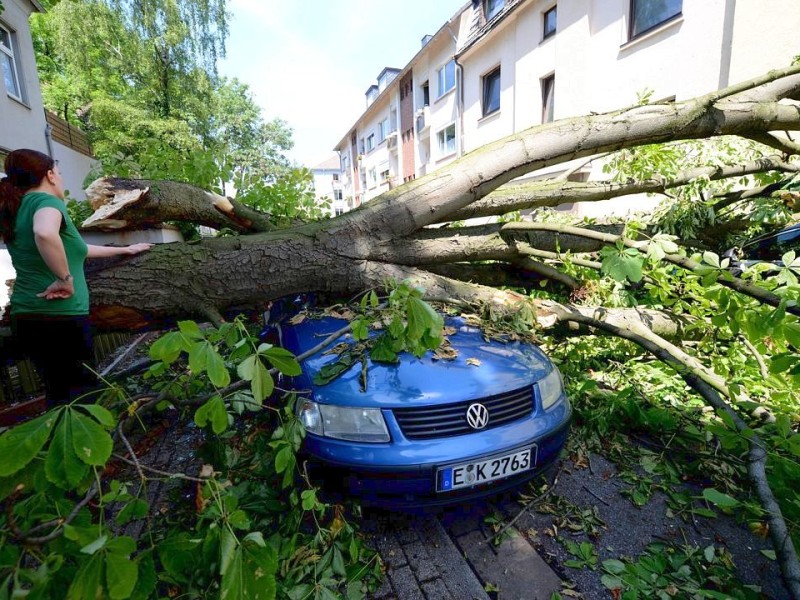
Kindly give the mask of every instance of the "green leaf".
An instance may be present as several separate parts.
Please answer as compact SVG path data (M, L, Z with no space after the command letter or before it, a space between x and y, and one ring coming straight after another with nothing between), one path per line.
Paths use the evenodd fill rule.
M714 559L715 555L715 547L712 545L708 545L704 550L704 556L707 562L711 563Z
M784 335L787 341L796 348L800 349L800 323L794 322L790 323L784 323Z
M729 508L737 506L740 504L738 500L713 488L707 488L703 490L703 497L709 502L722 508Z
M292 450L290 446L286 445L282 448L276 453L275 458L275 467L277 473L283 473L287 468L289 466L290 460L293 456Z
M113 414L105 408L96 404L77 404L73 407L84 410L94 417L94 419L107 429L111 429L116 426L117 421Z
M89 469L88 465L81 461L74 449L69 419L65 418L60 420L53 435L45 462L45 472L48 480L62 489L69 489L75 487L87 474Z
M720 260L718 255L714 253L709 251L705 251L702 256L703 262L717 269L721 268L720 267Z
M409 337L416 340L420 339L426 332L436 336L441 329L443 321L442 317L426 302L416 297L410 297L406 307L407 329Z
M776 555L775 550L769 549L763 549L759 552L767 558L774 561L776 560Z
M178 322L178 327L180 332L186 337L193 340L201 340L205 338L197 323L193 321L187 320L189 321L182 321Z
M138 565L138 574L136 584L131 596L131 600L148 600L152 596L157 584L157 578L152 555L149 551L147 553L139 557L137 561Z
M194 420L198 427L204 427L210 422L214 433L218 435L225 431L228 426L228 415L224 403L219 395L215 395L198 409L195 414Z
M255 543L248 543L238 546L222 578L220 596L221 600L238 600L244 598L255 600L270 600L275 598L276 590L275 574L277 569L277 560L274 550L269 546L261 546Z
M315 506L317 502L316 491L312 489L308 490L304 490L301 494L302 502L302 506L303 510L307 511L312 510Z
M632 282L637 282L641 280L643 275L642 270L644 262L644 258L634 249L630 248L626 250L634 250L635 255L624 251L620 252L617 248L606 246L601 251L602 264L601 271L615 280L621 282L628 280Z
M394 364L398 362L398 355L392 348L392 342L387 335L381 335L377 340L370 351L370 358L374 361Z
M615 559L610 559L608 560L604 560L602 563L603 568L608 572L615 575L625 572L625 565L622 561Z
M136 551L136 542L132 537L124 535L112 538L106 545L107 550L112 553L125 556L129 556Z
M290 376L299 376L302 372L300 365L293 354L289 351L283 348L275 347L271 347L262 353L272 365L285 375Z
M32 460L45 444L53 429L56 420L61 413L61 410L48 412L33 420L14 427L0 435L0 477L8 476L20 470Z
M110 553L106 555L106 579L109 593L109 597L113 600L123 600L129 598L136 584L138 572L138 566L135 562L124 556L117 554Z
M221 355L213 347L207 358L206 371L213 385L217 387L225 387L229 385L231 380L229 372Z
M220 537L220 574L224 576L234 559L238 545L238 541L235 535L228 529L224 528L221 532Z
M74 451L78 457L88 465L103 466L110 457L113 447L113 442L110 434L93 420L74 411L70 411L66 414L70 421Z
M108 535L101 535L93 541L80 549L80 553L92 555L104 547L108 539Z
M366 319L360 317L351 321L351 328L353 339L357 341L364 340L368 338L368 324Z
M250 528L251 522L245 511L241 510L234 510L228 517L228 523L233 527L237 529L244 530Z
M133 520L140 519L147 515L149 504L145 501L139 498L134 498L123 507L116 516L115 521L118 525L123 525Z
M103 585L103 569L104 563L100 555L95 555L85 562L78 570L67 592L67 600L82 600L100 598L104 598Z
M240 378L248 381L252 380L256 362L259 360L258 355L254 354L245 358L237 367L237 372Z
M255 400L260 404L265 399L271 395L274 389L274 383L273 379L262 362L256 356L256 361L251 382L251 389Z
M155 341L150 348L149 354L152 359L162 361L169 364L175 361L180 354L182 349L182 337L180 333L172 331L165 334Z

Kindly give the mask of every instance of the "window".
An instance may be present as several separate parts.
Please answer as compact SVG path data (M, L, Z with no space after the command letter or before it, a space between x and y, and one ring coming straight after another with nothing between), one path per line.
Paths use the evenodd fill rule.
M332 176L333 181L339 181L339 174L337 173L333 173Z
M437 133L437 138L439 150L439 154L442 156L456 152L455 124L452 124Z
M342 208L336 208L334 209L335 213L335 216L339 216L343 214L344 213L344 209Z
M437 71L438 87L438 97L442 96L455 87L455 60L453 59Z
M365 150L365 143L364 138L361 138L359 141L359 154L364 154Z
M370 187L374 187L377 183L377 175L376 170L377 169L373 168L369 170L369 181Z
M486 21L490 20L500 12L504 6L505 0L484 0L484 13Z
M555 75L553 74L547 77L546 77L541 80L542 97L542 123L552 122L554 119L554 101Z
M338 189L334 190L334 199L335 201L339 201L343 200L343 194L342 190Z
M499 110L500 106L500 93L501 71L499 66L497 68L483 77L483 83L482 110L483 116L486 116Z
M423 102L423 106L430 106L430 101L429 84L427 81L422 84Z
M18 100L22 100L22 93L16 57L14 51L15 44L14 35L11 31L0 25L0 59L5 85L8 95Z
M546 11L543 15L543 39L546 39L556 33L557 17L557 7L553 6L552 8Z
M379 123L378 128L378 142L380 143L384 141L389 132L389 119L387 118Z
M630 38L633 38L681 14L682 6L682 0L631 0L630 21Z
M370 152L374 149L375 141L375 136L374 134L370 134L366 139L366 152Z
M386 182L389 178L389 172L388 168L380 173L380 178L381 182Z

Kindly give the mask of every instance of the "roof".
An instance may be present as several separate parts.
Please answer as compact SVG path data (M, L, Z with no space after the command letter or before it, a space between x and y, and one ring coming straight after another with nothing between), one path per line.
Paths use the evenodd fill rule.
M388 85L347 130L347 132L334 148L335 149L349 142L350 136L353 131L359 123L371 109L378 105L378 100L392 88L396 81L399 86L399 81L414 65L422 54L427 48L428 42L422 46L402 70L398 70L397 77ZM452 35L448 28L451 22L458 18L467 9L473 5L471 0L457 10L454 14L448 21L444 23L436 33L432 36L430 41L445 34Z
M314 170L341 170L341 165L340 160L338 155L332 155L332 156L315 166L310 169Z

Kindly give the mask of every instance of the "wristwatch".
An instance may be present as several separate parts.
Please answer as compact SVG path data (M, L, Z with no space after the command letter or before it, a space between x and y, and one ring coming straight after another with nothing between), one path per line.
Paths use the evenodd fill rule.
M67 283L73 280L73 276L69 273L67 273L63 278L61 277L57 277L59 280L65 283Z

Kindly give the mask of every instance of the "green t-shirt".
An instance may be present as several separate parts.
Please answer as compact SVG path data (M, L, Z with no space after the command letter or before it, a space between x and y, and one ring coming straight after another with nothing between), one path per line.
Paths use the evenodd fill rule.
M64 202L55 196L41 192L29 192L23 197L15 222L14 241L7 245L16 274L11 300L11 314L84 315L89 314L89 295L84 273L84 263L87 256L88 248L69 217ZM63 218L60 234L65 250L70 272L74 279L74 294L69 298L48 300L37 296L56 280L56 276L49 268L41 256L35 243L33 228L34 213L45 207L59 209Z

